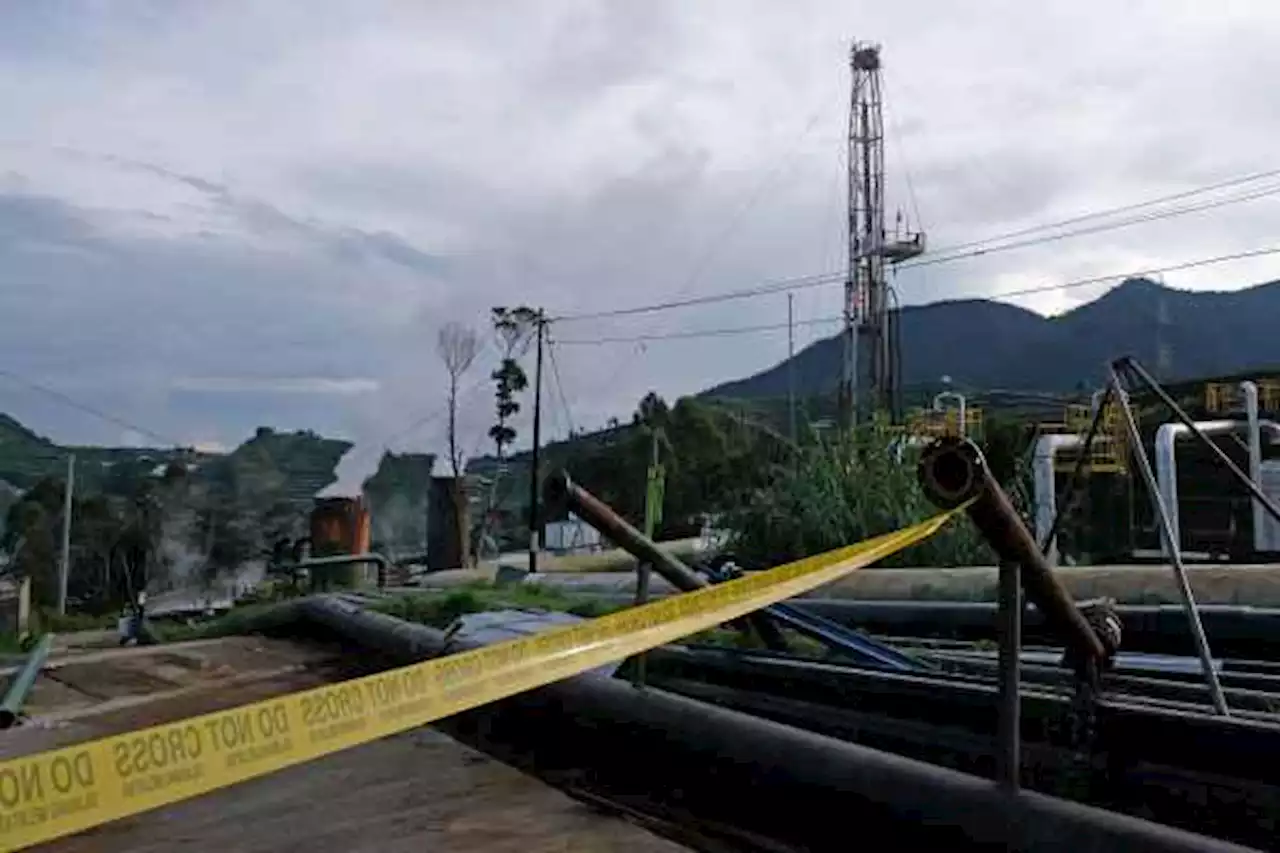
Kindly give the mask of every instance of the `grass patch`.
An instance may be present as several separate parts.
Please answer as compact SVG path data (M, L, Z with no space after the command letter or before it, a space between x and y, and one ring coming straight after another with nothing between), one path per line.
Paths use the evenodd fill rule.
M33 615L34 628L32 633L41 633L50 632L63 634L87 631L114 629L117 624L118 615L112 614L97 615L78 613L59 614L56 610L40 608Z
M254 633L254 624L264 615L279 606L277 602L264 602L238 606L218 617L210 620L185 624L172 622L147 622L157 641L161 643L172 643Z
M901 446L899 437L882 425L872 425L833 439L819 438L799 448L789 463L777 465L768 485L745 494L736 508L725 514L724 523L730 534L728 550L750 565L775 566L900 529L934 515L938 510L924 496L916 477L917 448ZM877 562L884 567L992 565L995 557L967 518L960 517L926 540Z
M496 586L489 582L476 582L445 591L425 591L421 594L390 596L370 604L368 609L408 621L443 629L464 614L506 609L558 611L589 618L623 608L625 604L608 603L535 584ZM263 601L257 603L243 604L214 619L186 624L171 622L148 622L153 634L159 643L173 643L254 633L263 616L280 606L280 601Z
M624 608L627 604L606 602L584 596L570 594L554 587L532 584L497 586L489 582L475 582L446 591L391 597L371 605L370 609L407 621L444 629L462 615L503 609L556 611L589 618Z
M745 650L768 650L755 631L741 631L731 627L719 626L687 637L680 641L691 645L706 645ZM828 656L828 648L824 643L786 627L778 626L789 652L811 658L820 658Z

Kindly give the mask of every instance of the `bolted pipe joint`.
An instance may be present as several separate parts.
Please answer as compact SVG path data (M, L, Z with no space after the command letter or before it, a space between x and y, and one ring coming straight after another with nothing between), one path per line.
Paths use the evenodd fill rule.
M982 493L987 480L987 464L981 451L971 440L950 436L938 439L925 450L917 466L918 481L929 500L941 508L950 509L958 506Z

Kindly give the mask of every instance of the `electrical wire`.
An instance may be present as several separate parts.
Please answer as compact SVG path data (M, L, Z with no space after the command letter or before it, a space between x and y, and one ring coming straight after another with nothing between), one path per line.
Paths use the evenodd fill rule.
M1276 246L1189 261L1163 267L1093 277L1069 281L959 298L971 298L992 301L1059 291L1120 280L1150 276L1163 273L1207 266L1237 260L1280 254L1280 246ZM729 336L786 329L788 323L777 323L644 335L609 337L589 339L563 339L558 342L564 345L634 344L655 341ZM843 317L838 315L795 322L796 326L843 322Z
M895 101L889 96L887 77L882 68L881 75L881 82L885 92L883 102L891 133L903 164L902 170L909 198L916 221L916 227L918 231L923 232L927 231L921 212L905 145L897 123L895 113L890 109L889 104Z
M25 378L7 369L0 369L0 375L18 384L56 400L70 407L104 421L133 431L166 445L181 447L183 443L118 416L111 414L79 401L60 391Z
M590 339L561 339L559 344L569 346L608 344L643 343L651 341L686 339L741 335L759 332L785 330L790 326L799 327L813 326L842 321L842 317L836 316L795 321L790 324L785 322L745 326L642 335L594 338Z
M936 250L941 256L928 257L895 265L894 270L916 269L1121 228L1267 197L1280 193L1280 185L1244 194L1163 211L1157 211L1112 223L1105 223L1009 243L999 241L1040 230L1047 230L1071 223L1177 199L1280 173L1276 170L1177 194L1058 222ZM820 286L844 281L849 273L845 270L789 278L737 290L632 307L556 316L555 321L564 322L623 317L759 297L763 295ZM970 251L956 251L978 246ZM982 248L987 243L999 244Z
M1194 188L1176 193L1093 212L1088 212L1057 221L1030 226L1025 228L947 246L935 251L948 252L1024 236L1042 231L1051 230L1095 219L1155 206L1229 188L1280 176L1280 169L1273 169Z
M362 450L366 451L379 448L386 450L393 443L428 424L446 415L449 410L448 402L422 415L404 427L378 441L366 443L362 442ZM457 401L459 405L489 380L489 376L481 376L458 395Z
M1054 234L1041 236L958 253L954 253L907 262L897 265L896 269L913 269L1042 244L1099 232L1115 230L1133 225L1146 223L1272 196L1280 193L1280 184L1247 194L1209 201L1194 205L1151 213L1111 223L1104 223Z
M825 91L801 129L783 154L755 185L730 216L724 228L713 238L695 261L688 276L677 291L677 297L682 297L693 289L701 279L702 275L741 223L744 218L764 196L767 190L790 170L802 144L807 139L822 117L829 114L827 107L830 99ZM632 362L621 359L602 387L612 387Z
M556 342L548 335L547 344L547 351L555 393L563 410L569 437L577 432L571 409L568 402L555 355L555 346Z

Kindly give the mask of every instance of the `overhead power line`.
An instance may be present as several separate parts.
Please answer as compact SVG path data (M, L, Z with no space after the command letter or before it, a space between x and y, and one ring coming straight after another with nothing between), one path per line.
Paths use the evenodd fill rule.
M1131 226L1280 194L1280 184L1246 193L1165 210L1155 211L1113 222L1105 222L1083 228L1011 242L999 242L1007 239L1137 209L1280 175L1280 170L1273 170L1150 200L1003 234L938 250L931 256L899 264L895 269L902 270L931 266ZM779 280L741 289L696 297L683 298L645 305L558 316L553 319L563 322L623 317L753 298L770 294L824 286L844 282L848 274L846 269Z
M1088 212L1064 219L1032 226L1017 230L948 246L935 250L947 253L988 243L1021 237L1039 232L1058 228L1180 200L1215 191L1257 182L1266 179L1280 176L1280 169L1273 169L1138 202L1123 205L1098 211Z
M556 345L560 341L547 337L547 351L555 393L563 411L568 432L571 435L577 431L561 377L555 353Z
M1280 246L1266 248L1189 261L1163 267L1094 277L961 298L983 299L992 301L1059 291L1120 280L1160 274L1245 259L1280 254ZM763 332L785 330L789 324L783 322L767 324L631 336L603 337L591 339L562 339L558 342L563 345L591 345L644 343L655 341L729 336ZM807 326L843 322L841 314L795 322L793 326Z
M825 106L830 99L824 95L810 113L808 119L782 155L741 200L720 231L713 236L696 258L677 293L678 299L693 290L706 270L734 234L748 213L752 211L777 181L789 171L803 143L812 132L823 116L830 114ZM613 386L630 364L623 359L609 376L605 386Z
M1001 243L993 246L976 248L968 251L938 255L900 264L897 269L907 269L928 266L1066 239L1170 218L1280 194L1280 184L1253 192L1221 199L1217 199L1164 211L1158 211L1114 222L1107 222L1054 234L1043 235L1013 242Z
M101 410L77 400L62 392L50 387L23 377L7 369L0 369L0 376L3 376L20 385L56 400L67 406L106 422L128 429L162 444L180 447L183 443L118 416Z
M442 417L448 413L449 409L448 402L419 417L409 424L372 446L380 446L385 447L428 424ZM489 380L489 376L482 376L458 394L457 403L460 405Z
M558 342L563 345L592 345L618 343L642 343L650 341L729 336L770 331L785 330L790 326L801 327L813 326L842 321L842 316L834 316L795 321L790 324L786 322L743 326L646 335L600 337L592 339L565 339Z

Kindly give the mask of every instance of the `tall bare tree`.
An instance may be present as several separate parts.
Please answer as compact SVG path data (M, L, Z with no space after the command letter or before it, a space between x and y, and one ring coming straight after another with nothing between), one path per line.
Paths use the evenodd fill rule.
M461 476L463 461L457 438L458 389L461 378L473 364L479 350L478 337L474 330L455 322L450 322L443 326L438 333L437 350L449 376L448 395L448 453L453 475L456 479Z

